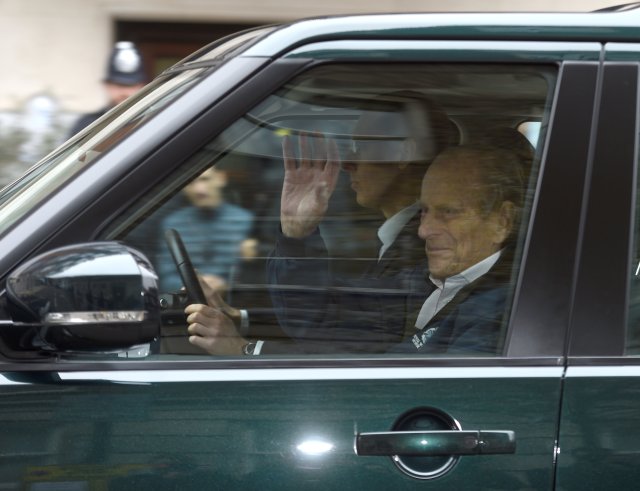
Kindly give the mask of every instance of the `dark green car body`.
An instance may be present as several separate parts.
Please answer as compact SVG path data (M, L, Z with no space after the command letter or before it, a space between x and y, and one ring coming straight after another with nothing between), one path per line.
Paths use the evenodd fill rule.
M211 45L164 73L143 92L58 149L0 194L0 278L2 285L0 333L0 489L40 490L343 489L391 490L635 489L640 481L640 359L634 347L637 265L638 71L640 67L640 10L577 14L405 14L323 18L258 30ZM25 348L21 338L34 323L18 319L7 298L10 279L30 259L64 246L119 240L125 228L119 218L179 170L182 163L261 101L305 72L350 64L365 66L384 67L433 65L543 68L556 75L550 80L543 146L537 149L539 165L504 347L497 356L334 355L218 357L147 353L139 358L118 356L118 349L74 349L55 339L47 349ZM390 439L394 430L417 431L417 448L432 438L445 449L396 456L395 450L367 452L358 439L377 432ZM98 160L75 156L85 145L101 154ZM459 441L450 435L460 431L476 432ZM410 416L412 426L399 427Z

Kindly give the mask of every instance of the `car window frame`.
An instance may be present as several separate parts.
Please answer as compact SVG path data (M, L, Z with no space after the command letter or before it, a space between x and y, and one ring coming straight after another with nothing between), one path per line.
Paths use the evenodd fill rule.
M638 95L640 62L625 61L630 56L627 51L620 60L604 61L601 82L602 88L598 111L598 121L591 140L594 148L586 188L589 196L584 205L584 224L580 239L581 245L578 256L568 351L568 365L640 364L639 356L625 356L625 348L632 269L635 223L635 209L638 157Z
M248 80L246 84L222 98L190 123L181 132L165 142L150 155L129 171L126 181L119 180L98 199L66 224L57 235L50 239L41 249L68 243L69 236L92 241L110 223L111 219L127 207L134 190L149 189L161 178L192 154L181 150L185 146L197 149L268 94L301 71L312 66L339 61L366 62L377 54L368 52L365 60L356 52L345 49L343 55L321 60L305 57L282 58L269 64ZM541 297L532 300L529 286L545 276L541 271L529 265L529 261L549 246L533 240L527 243L523 256L521 280L517 288L517 299L513 309L506 356L486 358L453 358L395 357L374 359L343 357L336 359L317 357L296 358L294 363L316 366L346 366L365 363L369 366L449 366L502 365L529 363L534 359L537 365L557 365L564 352L567 324L562 324L569 315L556 317L552 325L546 324L551 315L542 320L538 318L543 309L531 310ZM558 65L558 91L552 107L552 130L543 150L544 165L534 203L538 203L540 196L549 196L551 169L560 168L563 156L550 144L558 127L567 128L580 124L583 114L577 115L564 108L562 123L558 122L558 104L579 87L583 73L597 73L599 52L595 50L597 43L569 43L586 48L567 54L556 51L536 50L537 43L526 43L531 54L530 59L522 54L522 43L513 42L514 51L508 50L509 42L500 42L502 49L497 53L485 50L492 55L486 62L553 63ZM292 360L257 359L227 360L176 362L180 366L208 365L213 366L237 366L241 362L275 367L290 364ZM443 42L434 42L426 51L411 49L412 60L420 62L445 61L442 56ZM573 276L566 271L561 290L551 288L544 292L543 299L552 299L564 305L567 285L571 285ZM542 236L546 225L553 217L544 216L535 208L536 217L532 217L531 233ZM576 241L569 230L563 238L564 254L575 254ZM166 369L173 361L135 361L133 366L141 368L148 363L153 367L160 363ZM589 91L581 92L581 102L589 113L593 103ZM568 197L581 201L582 186L575 185ZM553 336L542 345L531 344L531 339L541 339L553 329ZM579 216L574 213L571 218L576 228L579 223ZM126 369L130 362L117 363L118 369ZM372 41L379 51L385 42ZM455 44L456 49L449 52L459 54L460 44ZM571 56L577 52L576 57L584 61L574 61ZM544 266L543 271L548 275L550 266ZM393 41L394 47L401 47L401 42ZM421 40L420 45L428 46L430 42ZM475 56L474 63L485 61ZM407 46L415 46L415 42L407 41ZM569 77L567 72L579 72ZM430 60L429 53L438 60ZM581 138L575 138L578 146ZM560 85L567 86L563 92ZM159 168L166 173L157 173ZM407 62L406 56L400 61Z

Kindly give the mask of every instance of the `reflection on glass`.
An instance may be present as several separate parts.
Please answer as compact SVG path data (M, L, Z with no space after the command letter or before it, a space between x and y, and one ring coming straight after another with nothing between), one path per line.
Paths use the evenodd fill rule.
M297 450L302 454L309 456L320 456L326 454L334 449L334 444L327 441L321 440L310 439L302 442L296 446Z
M251 341L262 341L259 355L324 353L387 354L412 337L421 308L437 284L413 282L416 272L430 282L429 257L426 250L424 233L420 235L422 179L436 160L457 145L491 147L490 151L469 150L455 154L455 158L473 160L469 155L503 161L518 178L503 186L516 189L529 205L536 183L543 133L549 115L557 70L556 66L433 64L372 64L364 65L328 65L312 69L285 84L208 142L115 226L113 238L122 238L151 257L165 292L181 288L174 266L166 261L162 239L164 229L184 227L185 244L203 278L214 277L210 285L232 309L224 310L230 317L241 310L246 314L232 319L240 335ZM477 339L469 343L469 354L497 355L508 324L512 288L517 279L520 251L527 228L528 208L519 215L521 200L517 199L510 228L499 241L513 247L500 265L502 286L499 302L483 303L501 306L486 315L459 317L450 325L472 327L476 319L491 319L491 340L481 347ZM505 203L504 191L475 177L474 185L448 193L449 203L438 210L439 216L453 219L460 210L451 197L474 204L464 223L480 224L495 205ZM191 349L183 326L176 322L165 329L166 353L206 353ZM218 204L223 202L245 212L226 216L227 224L221 228ZM448 311L438 307L420 319L431 323L443 318ZM433 325L421 324L426 337L419 342L420 348L429 342L427 334L437 332ZM215 339L208 354L240 356L240 351L216 352ZM491 191L475 201L468 197L484 186ZM468 268L494 256L493 251L466 264ZM201 179L208 176L210 188L205 190ZM472 176L472 167L456 175ZM450 302L458 290L443 295ZM215 271L215 263L230 266ZM313 445L299 449L314 452Z

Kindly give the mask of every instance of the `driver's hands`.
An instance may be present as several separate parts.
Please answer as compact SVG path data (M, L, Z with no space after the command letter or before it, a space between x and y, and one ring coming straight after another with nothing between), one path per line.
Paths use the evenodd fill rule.
M208 304L210 306L218 309L233 321L235 327L240 328L241 316L240 310L233 307L224 301L219 292L220 291L217 287L217 282L210 282L210 277L214 275L202 275L198 274L199 281Z
M303 238L309 236L317 227L323 218L327 210L329 200L336 186L340 168L340 161L338 149L334 140L326 140L323 135L314 133L313 137L315 145L310 143L308 135L302 134L299 139L299 159L296 159L292 140L287 137L283 139L284 177L281 199L281 224L284 235L293 238Z
M240 336L231 319L218 309L207 305L197 304L191 304L184 309L187 316L189 339L189 343L200 348L213 355L239 355L243 354L243 347L249 342Z

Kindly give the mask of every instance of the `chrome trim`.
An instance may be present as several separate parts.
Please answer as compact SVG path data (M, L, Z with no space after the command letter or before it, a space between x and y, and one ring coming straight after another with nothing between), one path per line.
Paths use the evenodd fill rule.
M144 321L147 314L146 311L137 311L95 311L73 312L51 312L46 315L44 321L46 325L58 325L81 324L133 322L140 322Z
M447 473L452 470L459 460L460 456L450 456L448 460L440 467L430 472L421 472L414 469L402 461L401 457L397 455L393 455L391 458L393 463L398 467L400 471L411 477L422 480L428 480L437 478Z
M622 365L620 366L571 366L567 368L565 377L567 378L571 377L576 378L591 377L595 378L602 377L640 377L640 366L636 365ZM630 360L636 360L636 358L630 358Z
M456 62L460 62L460 55L472 60L481 59L484 54L488 54L493 62L502 55L509 58L520 58L525 52L530 56L536 56L540 61L563 60L579 60L598 61L602 47L601 43L592 41L584 42L519 41L466 41L444 40L336 40L313 43L301 46L285 54L283 58L310 57L322 57L327 54L332 58L356 58L364 56L370 57L372 51L404 53L405 58L410 52L418 53L422 57L431 52L438 56L437 60L420 59L424 61L443 61L441 57L443 51L456 52ZM402 61L402 56L397 59Z
M402 367L400 368L336 368L230 369L139 370L113 371L73 371L58 372L59 379L68 381L81 380L94 380L133 383L200 382L286 381L339 380L380 380L439 379L534 378L561 378L564 367L451 367L447 368L415 367Z

